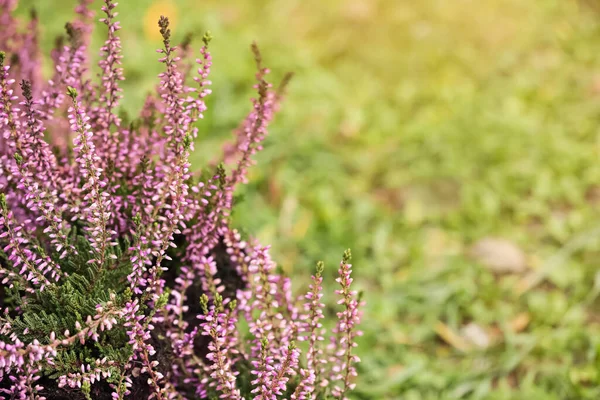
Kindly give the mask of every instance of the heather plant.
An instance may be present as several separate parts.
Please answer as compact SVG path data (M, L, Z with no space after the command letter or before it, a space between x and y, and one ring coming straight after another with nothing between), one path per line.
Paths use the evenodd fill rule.
M207 32L194 67L191 43L173 46L167 17L157 22L164 44L158 51L163 68L155 93L148 95L138 118L130 119L119 113L123 72L116 3L105 0L101 12L109 35L100 50L99 81L91 80L89 50L92 15L88 0L80 0L74 21L66 25L66 38L58 40L51 57L54 67L51 78L45 83L40 71L35 15L24 30L12 16L15 1L0 0L0 80L0 276L2 280L0 330L0 396L7 399L260 399L346 399L355 384L357 356L353 353L361 314L359 296L352 289L350 251L344 253L338 272L338 313L328 342L324 339L323 264L319 262L306 295L294 297L289 278L278 274L268 248L232 228L230 218L236 187L247 182L247 171L267 134L267 128L281 102L287 77L277 90L266 80L268 74L256 45L252 46L258 69L252 110L234 133L234 140L223 149L222 163L197 173L191 172L188 157L194 149L198 123L206 109L205 98L211 93L209 76L212 63Z

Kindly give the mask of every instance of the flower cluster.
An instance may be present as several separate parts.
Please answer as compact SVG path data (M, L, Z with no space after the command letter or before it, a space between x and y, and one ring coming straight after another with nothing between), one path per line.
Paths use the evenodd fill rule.
M98 83L90 78L91 65L88 54L93 16L89 0L79 0L74 20L66 25L66 37L59 39L50 57L54 65L51 78L45 83L41 74L35 13L24 31L12 14L16 1L0 0L0 145L0 397L14 399L255 399L259 400L343 398L355 387L357 357L354 353L361 315L359 295L352 288L350 253L345 253L338 272L339 311L329 344L324 343L323 263L319 263L307 293L297 298L292 292L290 279L277 273L268 247L242 235L230 225L235 188L247 181L247 171L268 134L268 125L280 106L288 76L277 90L267 80L268 74L256 45L251 46L257 64L256 93L251 110L223 150L222 162L199 173L191 172L189 160L210 91L210 33L205 34L196 60L188 36L180 46L174 45L168 18L162 16L157 24L163 40L159 61L164 66L155 93L148 95L138 118L131 119L118 112L124 74L115 1L104 0L100 10L108 34L100 53Z

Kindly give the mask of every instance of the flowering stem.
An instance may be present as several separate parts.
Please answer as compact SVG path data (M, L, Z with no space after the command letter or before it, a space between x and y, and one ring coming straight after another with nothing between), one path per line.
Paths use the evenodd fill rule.
M109 239L109 232L107 226L111 213L107 210L109 202L106 198L109 195L101 189L107 185L101 178L102 169L98 167L99 158L95 151L95 147L92 141L93 134L90 130L89 119L81 107L77 99L77 92L74 88L68 87L68 94L72 98L73 104L70 115L71 128L79 134L74 142L77 155L77 161L80 166L83 178L88 180L84 183L83 190L87 192L85 199L89 202L86 212L86 216L91 225L90 233L91 235L90 241L97 254L98 259L93 260L97 265L99 270L103 268L105 261L107 246Z
M283 392L285 388L286 381L284 380L284 376L289 373L290 367L292 367L295 361L297 364L297 359L298 351L296 347L294 341L288 346L286 355L284 361L280 367L275 379L272 381L269 389L271 393Z
M23 246L30 242L22 234L23 227L18 224L14 219L12 212L8 210L8 206L6 200L6 195L2 193L0 196L0 222L7 230L0 234L0 238L7 237L8 243L4 250L5 252L10 249L9 260L13 261L13 266L16 267L20 264L24 266L18 274L22 274L26 271L30 271L25 279L32 282L35 286L39 285L41 291L51 282L44 276L44 272L51 272L53 279L58 280L61 275L60 269L47 257L41 258L28 248Z
M339 276L336 280L340 285L342 289L336 291L341 297L337 304L343 304L344 310L337 314L339 319L335 332L344 338L338 342L342 349L343 359L341 365L343 369L343 374L335 377L342 380L343 388L335 387L332 393L337 398L341 400L345 399L345 394L355 386L351 382L351 378L356 375L356 369L353 364L360 359L352 354L352 350L356 345L354 342L355 337L361 333L355 331L355 327L360 321L360 315L358 309L358 300L355 299L356 292L351 290L351 285L353 280L351 277L351 254L349 249L344 254L339 270Z

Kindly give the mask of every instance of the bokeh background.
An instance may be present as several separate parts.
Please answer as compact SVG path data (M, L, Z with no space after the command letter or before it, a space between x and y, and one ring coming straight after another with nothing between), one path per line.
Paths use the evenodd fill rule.
M269 137L234 216L235 224L270 244L282 270L296 278L301 290L316 261L325 259L331 283L344 248L353 247L356 281L367 302L360 345L360 381L353 398L422 400L445 399L600 399L600 316L599 312L600 276L600 2L589 0L202 0L123 0L120 5L126 79L124 109L138 111L145 93L153 88L161 66L154 51L160 44L156 22L160 14L170 15L176 40L191 32L199 39L206 29L213 31L213 91L193 162L198 169L211 159L250 107L254 66L248 45L256 39L276 81L290 70L296 74L283 107L272 126ZM73 12L74 0L22 0L19 10L24 16L33 5L41 17L42 45L47 52ZM104 27L99 25L95 35L96 45L103 41Z

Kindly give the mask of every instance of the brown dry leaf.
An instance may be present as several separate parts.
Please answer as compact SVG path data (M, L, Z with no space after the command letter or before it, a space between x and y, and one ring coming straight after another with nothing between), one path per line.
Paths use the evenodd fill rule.
M470 344L482 349L488 348L492 343L489 331L485 329L481 326L472 322L461 328L461 333L462 337L470 343Z
M366 21L372 18L376 11L374 5L373 7L373 2L364 0L352 0L354 1L343 2L344 6L342 11L345 15L348 20L359 22Z
M517 333L521 332L525 330L529 324L531 320L531 316L526 312L522 312L512 319L510 323L511 330L516 333Z
M465 352L469 351L471 347L469 343L463 338L459 334L455 333L452 329L439 320L434 329L440 338L448 344L457 349L461 351Z
M524 271L527 266L527 260L524 252L514 243L508 240L501 238L488 237L478 241L470 248L470 255L477 261L494 272L501 273L519 273Z
M390 210L397 211L404 207L405 200L404 195L398 187L398 189L390 188L378 188L373 191L375 199L386 207L388 207Z
M281 205L282 197L282 193L281 186L277 180L273 177L268 178L268 195L267 197L270 205L274 207L278 207Z
M504 339L504 336L502 331L499 327L494 325L495 326L491 326L488 330L488 333L490 340L492 344L497 344L501 343Z
M600 95L600 75L597 75L593 77L591 84L591 90L593 95Z
M600 186L592 186L587 190L585 194L585 198L589 205L596 206L600 204ZM599 76L598 83L598 90L599 90L598 94L600 94L600 78Z
M405 370L405 366L400 364L396 364L389 367L388 367L386 372L387 372L388 377L393 377L401 373Z
M520 279L517 283L515 287L515 292L520 296L522 295L538 283L538 272L528 274Z

